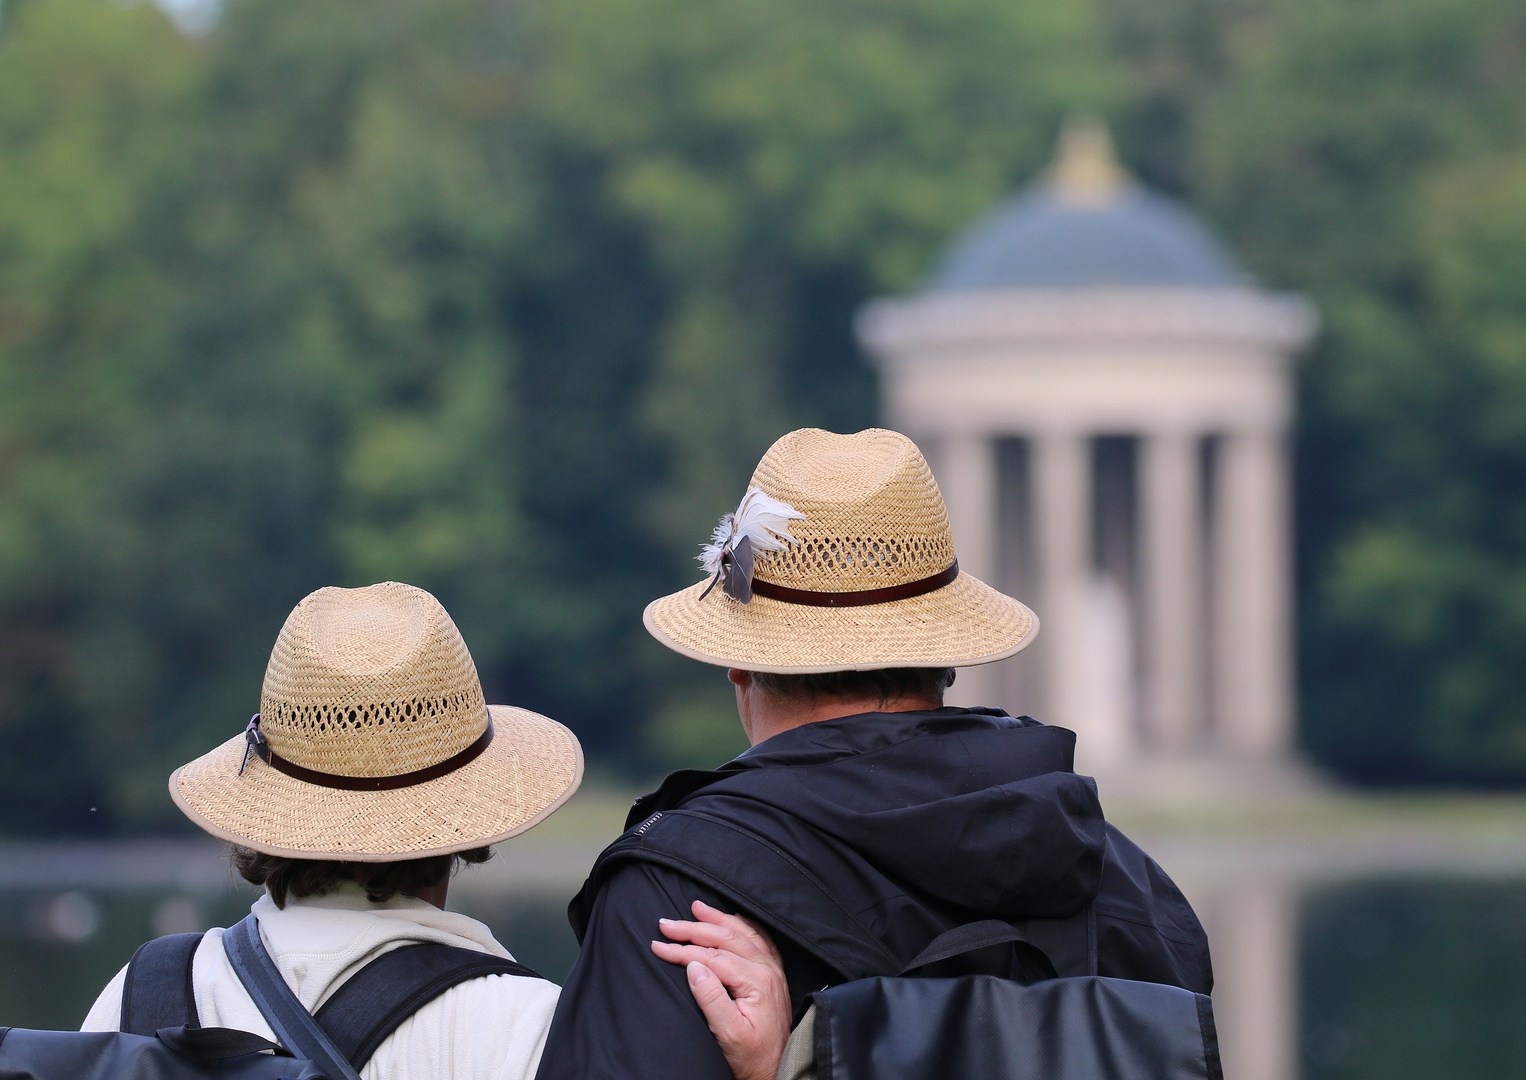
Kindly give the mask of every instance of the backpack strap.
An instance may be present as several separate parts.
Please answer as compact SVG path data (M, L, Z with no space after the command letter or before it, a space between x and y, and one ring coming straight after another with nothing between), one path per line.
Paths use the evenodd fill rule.
M373 960L343 984L313 1016L340 1052L358 1071L381 1044L409 1016L454 986L486 975L510 975L540 979L535 971L515 961L472 950L433 943L421 943L392 950Z
M432 943L421 943L394 949L373 960L343 984L313 1016L333 1047L358 1071L405 1019L450 989L469 980L490 975L509 975L540 979L541 975L522 963L473 950ZM161 937L141 945L129 963L123 986L120 1031L154 1038L161 1029L200 1029L194 995L193 960L204 934L192 933ZM258 958L245 940L241 953L258 968ZM243 932L244 923L253 923L252 915L226 933ZM263 1014L266 1006L250 991Z
M628 831L601 854L578 898L569 906L575 930L580 929L577 917L592 900L604 878L619 862L642 861L664 865L708 885L833 968L846 981L875 976L896 975L907 968L808 867L768 839L735 824L695 809L662 810ZM972 943L955 949L949 956L994 944L1018 941L1025 969L1036 977L1043 972L1095 973L1095 929L1090 904L1084 911L1065 919L1039 918L980 926L983 930L966 932ZM962 941L958 928L933 943ZM999 940L974 940L986 931L1002 935ZM936 962L930 955L913 962L916 967Z
M753 832L703 812L691 810L660 811L623 835L600 855L574 907L585 897L591 902L604 876L619 862L642 861L665 865L713 888L817 956L846 980L898 972L903 962L869 931L815 874L780 847Z
M262 942L256 917L251 914L223 933L224 950L237 977L281 1043L289 1052L314 1064L330 1080L360 1080L358 1072L352 1068L288 986Z
M996 945L1009 943L1018 946L1024 969L1024 977L1017 980L1025 983L1057 978L1054 965L1045 952L1031 940L1029 935L1012 924L997 920L984 920L958 926L938 936L920 953L898 972L902 977L920 968L973 951Z
M151 940L139 947L128 964L123 984L119 1028L122 1032L151 1037L161 1028L199 1028L199 1018L195 1002L192 968L195 953L204 936L199 932L165 936Z

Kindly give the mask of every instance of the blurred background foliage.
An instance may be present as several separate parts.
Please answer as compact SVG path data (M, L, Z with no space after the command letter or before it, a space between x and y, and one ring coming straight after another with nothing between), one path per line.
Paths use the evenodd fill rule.
M1314 756L1356 780L1516 784L1526 779L1526 10L1507 0L842 0L228 0L208 30L187 36L154 6L98 0L5 0L0 13L0 828L14 833L109 832L174 826L162 785L169 769L239 730L255 707L268 648L291 605L313 587L397 578L436 591L464 629L491 699L527 704L570 722L601 766L637 779L672 764L711 764L740 748L723 676L657 648L639 627L645 601L695 579L691 555L773 437L803 423L850 431L874 422L875 388L851 341L852 312L868 296L910 288L948 235L1042 166L1061 117L1080 107L1106 112L1136 173L1206 212L1265 281L1312 295L1327 327L1303 371L1299 496L1304 739Z

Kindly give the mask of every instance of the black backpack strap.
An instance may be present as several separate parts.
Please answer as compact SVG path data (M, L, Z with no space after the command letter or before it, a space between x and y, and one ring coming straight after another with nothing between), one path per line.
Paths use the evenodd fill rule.
M195 952L203 938L201 933L185 933L156 938L140 946L128 964L122 990L119 1030L126 1033L153 1037L159 1028L199 1027L199 1018L195 1002L192 968Z
M815 874L784 850L755 833L697 810L660 811L622 836L598 858L580 897L592 898L606 873L623 861L643 861L667 866L711 887L821 959L847 980L898 972L903 962L869 931Z
M895 975L907 968L811 870L777 845L751 831L701 811L680 809L657 812L626 833L602 853L570 911L576 929L581 908L591 903L606 874L623 861L645 861L669 867L708 885L833 968L847 981L874 976ZM1095 972L1094 934L1090 906L1067 919L1032 919L981 927L1001 935L999 940L977 941L951 952L949 956L994 944L1019 941L1024 970L1036 979L1058 969L1070 973ZM919 967L936 961L928 956L913 962Z
M990 946L1009 943L1018 946L1024 969L1024 977L1017 980L1025 983L1057 978L1055 967L1045 952L1031 940L1029 935L1012 924L997 920L984 920L956 927L938 936L920 953L897 973L903 976L923 967Z
M515 961L464 948L422 942L394 949L375 959L350 978L320 1008L313 1017L347 1059L358 1071L387 1037L409 1016L454 986L486 975L511 975L541 979L535 971Z

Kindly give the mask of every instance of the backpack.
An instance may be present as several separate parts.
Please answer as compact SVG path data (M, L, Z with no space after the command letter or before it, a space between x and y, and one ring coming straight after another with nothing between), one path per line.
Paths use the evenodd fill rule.
M728 821L694 810L666 810L653 815L610 846L595 865L591 885L616 862L632 860L663 864L706 883L834 969L841 980L806 996L804 1014L791 1035L778 1080L1223 1080L1210 997L1176 986L1098 976L1095 921L1090 907L1069 919L988 920L957 926L938 936L908 964L901 961L806 867L769 840ZM965 974L974 953L982 953L977 968L1001 959L1002 974ZM1086 972L1061 979L1057 970Z
M810 1007L791 1035L776 1080L1063 1080L1223 1080L1210 999L1177 986L1095 976L1057 978L1047 957L1010 924L989 920L958 927L942 935L894 975L856 979L809 995ZM1032 983L986 975L933 978L911 976L917 969L975 950L1010 942L1024 948L1041 975Z
M181 934L155 939L140 947L128 966L123 989L120 1032L58 1032L0 1027L0 1080L358 1080L358 1072L380 1044L411 1014L458 983L486 975L501 974L540 978L534 971L516 962L467 949L427 943L399 947L378 957L348 979L315 1014L309 1014L288 988L262 944L253 914L224 933L224 947L235 972L280 1041L276 1044L246 1031L200 1027L194 996L191 965L203 934Z

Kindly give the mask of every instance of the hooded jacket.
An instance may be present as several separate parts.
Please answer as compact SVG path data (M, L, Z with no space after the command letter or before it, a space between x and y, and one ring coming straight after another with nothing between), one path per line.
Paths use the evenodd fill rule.
M584 949L563 990L539 1075L543 1078L612 1077L725 1080L731 1075L686 987L683 969L657 961L648 948L660 918L687 918L694 898L751 916L768 926L780 947L797 1011L811 991L870 972L874 956L834 929L849 924L880 944L888 965L910 959L940 933L963 923L994 918L1027 925L1063 976L1087 973L1167 983L1207 994L1213 985L1206 938L1190 906L1162 869L1103 818L1094 782L1073 772L1074 733L988 709L945 708L922 712L864 714L807 724L767 740L715 772L678 772L633 806L624 835L603 854L568 913ZM1016 952L1001 947L965 961L966 969L1007 974Z

